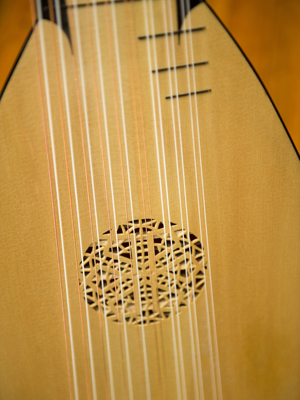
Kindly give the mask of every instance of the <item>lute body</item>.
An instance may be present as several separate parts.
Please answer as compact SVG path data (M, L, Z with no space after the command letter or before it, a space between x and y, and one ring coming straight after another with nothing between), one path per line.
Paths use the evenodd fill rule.
M1 398L6 399L103 399L270 399L299 399L300 262L300 178L299 159L269 98L244 56L205 2L188 12L179 29L176 3L156 0L151 2L138 1L66 8L69 32L63 31L56 14L56 23L42 19L37 24L1 100L0 116L1 142L1 208L2 300L0 346Z

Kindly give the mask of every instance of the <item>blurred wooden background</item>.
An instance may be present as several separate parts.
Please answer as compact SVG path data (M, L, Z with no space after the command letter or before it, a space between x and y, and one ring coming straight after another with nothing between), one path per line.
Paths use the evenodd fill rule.
M251 62L261 78L270 94L296 146L300 153L300 115L298 111L300 104L300 65L299 61L300 47L300 0L207 0L241 47ZM30 8L30 0L0 0L0 88L2 88L32 24Z

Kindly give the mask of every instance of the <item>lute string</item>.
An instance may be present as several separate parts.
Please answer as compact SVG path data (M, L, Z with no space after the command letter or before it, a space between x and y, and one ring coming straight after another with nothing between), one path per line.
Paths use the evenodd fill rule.
M70 208L73 240L74 250L75 266L76 270L77 282L79 282L78 260L77 257L77 245L76 241L75 228L72 197L71 190L71 186L66 144L66 136L64 119L63 112L63 103L61 89L61 84L59 74L58 65L57 42L55 35L54 24L55 20L54 9L54 2L50 2L50 0L48 0L48 5L49 9L50 19L52 22L52 35L54 47L55 64L57 85L58 89L59 104L61 124L62 130L64 153L66 170L67 177L68 189ZM84 363L87 392L88 399L90 399L90 388L88 374L87 362L86 347L84 330L83 319L83 314L81 302L81 297L79 285L77 285L78 299L79 305L81 326L81 330L83 345Z
M93 54L92 54L94 77L96 91L97 111L98 122L100 138L100 142L101 148L102 158L104 173L106 190L107 204L107 209L109 214L109 202L107 189L106 176L106 169L104 160L103 145L102 133L101 122L100 112L99 97L97 85L96 72L95 60ZM100 47L99 36L100 38L96 8L97 7L94 3L92 6L94 11L94 23L96 28L95 31L96 38L98 39L97 48L98 57L99 65L102 64L101 60ZM91 27L90 28L91 44L93 41L92 36ZM100 73L102 73L102 65L99 69ZM112 231L111 226L111 221L110 224L110 235ZM139 361L140 359L140 347L139 349ZM111 237L111 242L113 243L112 235ZM110 215L108 220L111 220ZM117 294L117 289L115 289L115 290ZM88 14L90 11L88 9ZM94 47L92 43L92 48ZM119 321L121 319L118 317ZM127 226L128 228L128 221ZM118 237L117 242L118 244ZM130 238L129 241L130 243ZM120 270L120 265L119 268ZM103 281L102 284L103 286ZM138 345L139 347L139 342Z
M153 254L155 254L154 245L153 221L149 180L147 155L145 134L144 117L144 113L141 95L141 86L139 68L140 70L137 44L137 40L133 41L130 35L129 52L129 64L132 94L134 113L135 126L138 150L140 177L141 182L142 200L143 204L144 220L147 221L146 206L144 188L144 183L142 167L142 158L140 140L141 140L139 131L138 118L137 101L139 102L140 108L141 127L142 133L142 140L144 152L144 159L145 163L147 192L148 196L150 221L151 226L152 246ZM164 348L164 339L163 335L162 324L155 324L155 337L157 352L158 356L161 351L161 354L163 366L162 365L163 380L161 376L160 356L157 357L158 375L163 394L164 399L168 398L168 384ZM137 36L136 31L134 2L129 6L129 1L126 1L126 12L127 21L131 21L129 17L130 13L129 7L130 7L133 18L133 22L132 27L134 40ZM154 258L154 265L156 284L156 295L158 300L158 281L156 263ZM136 70L136 74L134 77L133 68L133 54L135 54L138 68ZM160 335L162 343L162 350L158 344L158 328L160 331ZM149 272L152 292L154 289L152 283L150 264L150 259L149 262ZM160 316L161 314L160 304L157 300L158 311ZM137 84L137 91L135 91L134 78L136 78ZM147 235L147 245L150 249L148 237ZM154 301L153 303L153 313L154 311Z
M102 89L104 87L103 84L102 64L100 57L100 43L98 38L100 37L99 35L99 31L97 18L96 13L96 9L94 6L94 13L96 29L95 33L98 40L97 39L98 58L99 68L101 85ZM105 107L104 92L103 90L102 94L103 102L104 107ZM108 132L107 124L107 120L105 120L106 131L107 130ZM127 217L127 229L128 227L128 213L126 213ZM108 31L108 35L110 36L110 34ZM102 154L102 156L104 160L104 156ZM101 147L103 147L102 145L101 143ZM129 237L129 241L130 243L130 239ZM111 50L111 45L110 48Z
M73 392L72 388L69 355L68 347L67 334L66 322L62 280L61 271L59 251L58 236L54 202L54 198L52 178L51 171L49 149L49 145L47 135L47 127L45 111L45 107L43 98L42 81L40 67L40 63L38 53L37 33L35 32L34 37L35 49L37 65L38 74L39 90L41 105L43 125L46 153L48 172L50 191L51 202L53 218L57 260L60 292L62 309L62 313L65 345L67 370L69 391L70 400L73 398ZM34 0L30 0L30 4L32 21L33 27L35 23L35 11ZM37 23L34 28L37 29Z
M201 355L200 350L199 335L197 319L196 304L194 300L194 312L196 336L198 339L196 341L198 357L198 371L199 377L201 398L204 398L203 378L202 374ZM192 100L190 94L189 98L191 122L191 129L193 144L194 163L196 163L195 147L194 142L194 125L192 107ZM199 199L198 184L197 170L195 167L195 173L196 183L199 218L200 236L202 244L203 243L202 226L200 211ZM184 34L185 48L186 66L191 65L192 66L195 64L191 64L188 58L188 53L187 34ZM180 137L179 135L181 152L182 168L184 172L183 153L182 137L182 133L180 130ZM189 225L187 202L185 182L184 178L184 190L186 209L187 224ZM188 92L191 93L190 76L189 68L185 71L187 72ZM182 0L180 2L180 11L183 21L184 19L184 4ZM209 319L208 302L206 299L206 310L208 321ZM213 363L212 349L210 358L211 362L211 366ZM177 101L178 113L179 111L179 99L177 96ZM190 40L192 40L192 34L190 31ZM203 268L204 277L205 279L205 268ZM174 72L176 77L177 73L176 68ZM194 282L192 278L192 283L194 287ZM207 297L207 292L205 289L205 293ZM189 241L189 247L190 245L190 239ZM174 79L177 81L177 78Z
M84 255L83 250L83 244L81 231L80 212L79 206L77 182L76 173L74 152L73 143L73 129L71 123L71 119L67 80L66 71L65 59L64 52L63 36L63 31L60 8L59 0L55 0L56 13L58 24L60 28L59 33L59 42L63 81L67 119L69 139L72 165L73 181L75 196L75 201L77 218L79 239L81 260L83 260ZM85 301L85 307L87 323L88 339L89 344L90 364L92 381L93 391L93 396L95 399L95 378L93 358L93 353L91 333L88 306L87 301ZM76 80L76 91L79 111L80 129L82 133L82 120L77 81L77 75L76 71L75 60L74 61L74 65ZM87 297L86 284L86 280L85 275L83 270L83 278L85 299Z
M102 158L104 173L105 181L105 185L107 188L106 179L106 171L104 159L103 148L102 132L101 123L100 110L99 101L99 97L97 85L96 72L96 68L94 55L92 50L92 62L95 86L96 96L97 116L98 122L98 126L100 137L101 150L102 154ZM91 43L91 49L93 50L94 47L93 42L94 44L93 38L90 21L91 23L90 14L90 7L88 7L89 28ZM106 190L107 200L107 204L108 212L109 214L109 203L108 194ZM100 37L100 35L98 31L98 26L95 32L96 37ZM94 18L97 22L97 16L95 11L94 16ZM91 3L91 7L93 7L94 11L96 6L92 4ZM140 347L139 349L139 361L140 359ZM98 51L98 56L100 56L100 51ZM110 227L110 232L111 230L111 225ZM96 24L94 20L95 25L96 27ZM109 219L110 221L110 216ZM112 237L111 240L112 242ZM129 240L130 242L130 237ZM103 286L103 281L102 284Z
M199 400L199 390L198 386L195 353L195 348L192 317L191 310L192 309L191 302L190 289L188 281L188 266L186 254L186 242L183 234L182 238L184 245L184 254L185 274L187 291L188 303L189 323L192 360L195 398ZM185 174L183 157L182 144L181 115L180 117L179 99L177 95L176 99L178 127L178 131L181 153L181 163L183 187L184 194L186 225L187 233L187 244L189 247L189 254L191 254L191 247L189 233L189 227L185 181ZM178 157L178 148L176 134L176 127L174 107L173 101L171 99L171 107L173 127L173 132L175 152L176 169L179 200L179 206L182 230L184 225L183 208L181 197L182 190L180 181L180 177ZM171 77L171 68L169 41L170 39L173 58L173 64L175 67L176 63L174 41L174 34L169 37L166 36L166 41L168 65L168 73L170 92L171 97L173 98L173 91ZM165 32L173 32L172 10L169 2L169 13L170 29L168 29L167 18L167 12L165 2L163 2L163 9ZM176 67L174 70L175 93L178 93L177 74ZM192 267L192 259L190 259L190 266L192 286L192 290L194 294L194 283Z
M193 145L193 151L195 171L195 178L197 199L199 226L201 242L203 243L203 238L202 225L199 195L198 176L196 160L195 141L194 125L194 121L192 109L192 103L191 96L189 96L190 103L191 119L191 129ZM208 296L207 291L205 288L206 307L206 311L208 322L208 331L210 354L210 364L212 379L212 390L213 396L215 399L216 391L216 385L214 369L214 363L212 345L210 321L210 317L208 305ZM187 38L185 35L186 49L186 65L193 65L189 60L188 55L188 51ZM190 74L188 68L187 70L188 92L191 93ZM180 11L183 19L184 13L184 3L180 0ZM203 269L204 277L206 282L206 273L205 268ZM199 339L198 327L196 323L196 331ZM197 125L199 130L199 118L197 118ZM203 382L202 384L202 395L204 396ZM192 41L192 34L190 31L190 41ZM188 10L188 16L190 11ZM196 315L196 308L195 313Z
M193 359L195 393L195 397L204 399L203 382L200 346L199 340L198 323L195 296L195 285L193 273L193 261L190 257L190 274L192 286L192 294L189 293L188 272L188 264L186 258L186 252L185 254L186 281L189 305L188 310L189 308L190 332L191 338L192 352L195 356ZM178 132L181 164L184 198L186 225L187 232L190 232L188 207L188 203L185 176L186 177L184 162L183 142L182 133L182 125L180 107L180 101L177 94L174 100L176 104L178 123ZM178 184L180 189L179 168L177 159L178 155L178 147L174 130L175 156L177 166ZM173 65L176 66L175 47L175 37L174 33L171 37L171 44L173 56ZM170 27L170 31L174 32L173 24L171 4L170 0L168 1ZM175 92L179 93L178 85L177 70L175 67L173 71L174 72ZM186 53L187 47L187 33L182 33L185 43L181 43L183 48L183 52ZM189 254L192 255L190 235L188 233L187 238L187 242L189 249ZM194 337L192 317L192 307L194 312L194 318L196 335L196 340ZM191 96L189 96L190 110L192 116L191 103ZM182 225L183 223L182 209L180 206ZM191 128L193 132L193 122L191 119ZM197 377L197 368L198 366L198 371L199 383ZM195 345L196 341L197 352L196 356ZM180 205L181 207L181 196L179 196ZM185 65L189 65L188 59ZM185 243L184 235L183 237L183 242ZM179 188L179 194L182 192ZM164 7L166 15L166 7ZM197 365L196 364L196 357L197 357ZM169 68L172 67L170 63Z
M161 147L163 162L163 169L165 185L167 217L169 222L170 238L171 244L170 246L171 262L174 281L174 289L175 299L174 299L176 315L177 329L179 353L182 395L184 399L187 399L186 381L185 374L185 367L184 363L182 342L180 318L178 300L174 257L173 242L173 236L174 232L172 231L171 218L169 195L169 189L167 167L165 148L165 136L163 122L161 100L161 94L158 74L155 74L156 86L156 90L159 114ZM154 69L157 70L158 68L156 44L156 40L152 40L154 57ZM154 35L155 29L153 11L153 5L150 1L150 8L152 31ZM165 35L165 40L167 51L167 58L170 66L170 63L168 35ZM174 109L172 110L173 131L175 128L174 113ZM165 28L166 30L166 16L164 11L163 13L164 17ZM182 215L181 198L180 203L181 217ZM175 146L176 144L176 134L175 137ZM177 163L177 158L175 156L176 161ZM169 284L171 286L171 280ZM164 1L162 1L163 5Z
M208 321L208 333L210 352L210 364L212 380L212 392L213 398L216 398L216 388L215 369L213 352L212 345L212 339L211 328L210 315L208 303L208 295L207 290L205 290L206 304L207 315ZM203 242L203 237L201 215L200 209L199 194L198 177L197 173L196 160L195 148L194 139L194 129L192 129L193 148L195 168L196 185L197 191L198 211L199 219L200 237ZM187 70L188 89L191 93L190 84L190 80L189 71ZM196 125L199 130L198 110L196 107L197 121ZM184 5L181 1L181 11L182 17L184 14ZM192 108L190 104L191 116L191 122L193 125L193 119ZM189 63L188 56L186 52L187 62L187 66ZM206 278L206 272L204 267L204 278ZM190 32L190 41L192 41L192 35ZM192 67L194 72L194 67ZM189 64L193 65L192 63ZM197 101L197 99L194 100Z
M192 325L192 319L191 310L193 309L194 313L195 339L192 329L191 332L191 342L193 346L192 351L195 355L195 361L194 371L198 371L198 379L196 374L193 380L197 381L197 385L195 385L195 396L198 398L204 399L203 379L201 359L200 342L198 327L198 321L196 308L195 287L192 265L192 257L190 260L190 271L192 287L193 306L192 308L190 298L189 299L190 308L189 309L191 325ZM176 101L178 118L179 132L180 155L181 161L181 166L183 177L184 200L185 208L185 215L187 226L187 231L190 232L189 222L188 203L186 191L184 157L183 153L182 130L182 125L180 111L179 98L177 94ZM187 54L187 34L183 32L184 41L183 50L186 56L186 65L189 65ZM172 33L174 29L173 27L171 3L170 0L168 0L169 10L170 30ZM174 67L177 65L175 55L175 37L173 34L172 39L173 61ZM178 88L177 69L175 67L174 70L175 91L178 95L179 91ZM192 254L190 235L188 235L189 254ZM188 269L186 265L186 276L187 290L189 289L188 282ZM193 120L191 117L191 124L192 136L194 133ZM190 113L192 114L191 96L189 96ZM190 94L190 87L188 83L188 91ZM202 242L202 237L200 236L201 244ZM195 350L195 342L196 344L196 353ZM196 356L197 358L197 367L196 364ZM205 275L204 267L203 265L203 270Z
M108 160L109 177L112 190L113 190L112 181L110 151L108 139L108 131L109 133L108 123L106 103L105 91L104 86L103 69L101 57L102 52L101 47L97 13L96 11L97 7L95 1L93 4L93 13L94 17L95 33L96 44L97 52L96 50L98 65L101 93L103 116L104 127ZM110 211L106 173L103 136L101 127L100 122L100 108L99 104L98 87L96 83L96 88L97 108L99 128L100 142L100 146L102 161L104 176L106 196L107 210L108 214L109 224L110 240L113 245L112 230L112 226ZM118 327L120 342L121 349L122 367L122 371L123 383L126 388L123 393L127 399L127 387L125 373L124 357L123 346L123 342L121 336L120 325L118 322ZM116 279L114 263L114 258L113 261L114 280L115 288L116 300L117 316L119 322L120 320L119 311L119 307L117 295ZM115 215L114 210L114 197L112 193L112 199L113 215ZM112 368L111 363L109 368ZM115 395L113 391L113 398ZM103 287L103 281L102 284Z
M102 103L104 107L104 115L105 131L107 152L108 158L109 174L111 190L114 225L115 232L117 233L116 216L115 204L114 195L114 188L113 183L111 162L110 155L110 148L108 135L105 100L103 81L102 72L102 67L101 63L100 52L99 53L98 58L100 62L99 67L100 72L101 87ZM125 355L127 368L128 382L128 386L129 394L132 399L132 385L131 370L128 345L127 328L125 322L125 316L123 312L123 325L125 348ZM124 308L124 300L122 284L122 279L120 267L120 257L118 252L118 262L120 282L121 302ZM121 342L121 351L122 349L122 340ZM96 44L100 44L99 40ZM117 310L118 308L118 300L117 302ZM115 268L114 270L114 275L115 275ZM115 282L116 282L115 276L114 276ZM87 112L85 115L87 116ZM87 117L86 122L87 124ZM121 358L124 359L124 357Z
M198 323L195 296L194 299L194 307L195 331L195 335L198 340L196 340L197 351L198 371L200 387L200 397L204 400L204 394L203 379L201 357L200 343L200 339L198 327ZM203 243L202 228L201 223L200 208L198 186L198 181L197 170L195 167L195 172L197 201L198 207L199 217L200 237L201 243ZM196 157L194 141L194 122L192 108L192 100L190 95L189 100L191 119L191 129L193 144L193 148L194 162L196 167ZM188 56L188 52L187 35L184 35L185 45L185 49L186 65L189 66L190 65ZM184 20L184 4L183 0L180 0L180 7L181 19ZM188 92L191 93L190 84L190 78L189 69L187 69ZM182 139L182 135L180 135L181 158L183 163L183 154ZM189 226L189 221L187 207L187 200L185 199L186 208L187 223ZM208 304L206 300L206 309L207 315L209 318ZM204 280L205 278L205 268L203 268ZM178 96L177 98L178 109L179 111ZM194 287L194 281L192 280L193 289ZM175 76L177 75L176 68L175 70ZM190 37L192 37L192 33L190 31ZM185 198L186 199L186 189L185 191ZM170 0L168 0L169 4L170 6ZM190 11L188 8L188 14ZM190 245L190 239L189 241L189 247ZM205 290L205 291L207 295L207 291ZM203 263L205 262L203 259ZM212 354L211 359L212 361ZM191 272L192 275L192 269Z
M105 6L106 18L106 25L108 41L110 65L112 72L113 93L118 139L119 151L121 166L121 172L125 211L127 225L128 243L132 245L130 237L129 226L129 217L125 182L124 163L122 152L121 135L121 125L120 120L121 119L124 137L126 164L129 194L131 207L131 219L134 220L132 205L131 186L131 182L129 168L125 119L122 94L122 84L120 72L120 64L119 57L118 40L115 15L114 3L110 3L106 2ZM148 365L144 331L143 316L141 311L142 342L144 353L144 363L146 390L147 398L151 398L150 391ZM135 264L137 268L138 299L140 310L142 310L138 266L136 253L134 250L135 258ZM113 55L113 46L111 34L112 29L114 39L115 55L117 67L117 80L115 75ZM121 112L121 117L120 119L119 113L117 90L117 84L116 79L118 82L118 86L120 94ZM130 259L133 289L135 293L132 258L132 255L130 251ZM139 355L139 362L140 360L140 333L137 325L136 324L137 331ZM129 370L128 375L129 392L130 398L133 398L133 390L130 385L132 381L129 381ZM136 315L138 319L137 308L137 300L134 292L134 300ZM134 249L136 249L135 231L133 229L133 235ZM113 29L111 26L111 20L109 14L109 9L110 7L113 21ZM125 320L125 313L124 302L122 303L123 311L123 320ZM130 355L128 354L128 360Z
M109 206L109 199L107 187L107 183L105 162L103 148L102 130L101 123L100 109L98 88L97 79L96 66L94 54L94 43L92 31L91 8L95 10L97 6L91 3L87 8L87 13L88 21L91 52L93 73L96 104L98 128L100 140L100 147L104 177L104 184L105 188L107 212L108 212L109 229L111 241L113 244L112 233L112 227ZM101 254L99 253L100 272L101 284L101 288L103 296L103 304L105 323L107 339L109 344L109 337L107 321L107 317L105 293L102 265ZM111 397L115 397L113 381L113 375L110 348L108 348L108 362L110 378L110 383ZM114 273L114 279L117 308L117 315L118 321L120 321L117 294L116 278ZM98 302L100 302L99 290L98 275L96 269L95 270ZM97 236L98 247L100 250L100 239L97 219L96 218L97 230ZM122 347L122 339L121 337L120 326L118 326L119 336L121 345ZM99 313L99 317L101 317L101 309L98 304ZM104 372L106 376L106 365L104 365ZM98 29L95 33L97 37L99 34ZM97 15L94 13L95 20L97 21ZM121 346L121 353L123 356L123 350ZM125 379L124 369L123 367L123 376ZM127 397L126 390L124 395ZM97 207L95 203L93 207Z
M94 210L95 213L96 231L98 239L98 246L99 244L99 236L98 219L96 201L94 179L93 167L92 162L91 145L90 138L89 121L87 107L86 89L85 84L84 71L82 54L80 33L79 28L79 23L77 7L74 7L74 12L75 28L78 46L79 68L80 79L82 92L83 105L84 113L85 127L88 145L88 152L90 171L92 187L92 191ZM125 350L128 345L126 327L124 327ZM99 311L100 309L100 299L98 294L98 305ZM97 397L96 387L95 386L94 396ZM121 288L121 296L123 300L122 286ZM114 279L116 283L115 273L114 269ZM101 319L100 311L99 312L99 319ZM122 351L122 340L121 342L121 353ZM98 283L97 285L97 294L98 292ZM82 143L84 147L84 139ZM76 68L76 61L75 63L75 70ZM118 308L118 302L117 304L117 310ZM111 384L111 390L112 388L112 382ZM72 3L75 5L75 2ZM87 187L88 189L88 182ZM90 202L89 205L90 208ZM96 278L97 281L97 275Z
M119 87L121 110L121 116L124 140L124 141L127 175L129 194L129 198L131 217L132 221L134 221L133 205L131 183L130 167L129 162L127 138L127 133L125 115L123 93L121 70L120 64L119 49L117 27L116 21L115 4L111 3L111 11L113 22L115 53L117 61L118 89ZM144 364L146 387L147 400L151 400L150 382L149 377L147 352L145 336L143 314L141 298L140 281L138 263L136 250L134 251L136 268L138 292L138 297L141 319L141 325L142 341L144 356ZM128 215L126 194L124 173L122 168L122 177L124 194L126 218L128 223ZM121 142L119 118L117 117L119 143L120 149L120 155L122 160ZM116 91L117 91L114 73L114 68L113 70L114 94L116 100ZM137 248L135 232L133 231L134 250ZM115 101L116 111L118 116L118 108L117 101ZM109 7L106 7L107 11ZM111 46L110 39L109 42Z
M212 308L213 331L214 339L214 343L216 363L216 371L217 393L219 400L223 399L222 383L221 376L220 363L218 345L217 332L216 321L215 316L214 303L211 268L209 268L210 284L210 288ZM212 104L213 94L211 94L208 99L210 111L209 114L210 116L209 121L208 132L212 138L212 142L214 165L215 177L217 196L217 204L219 220L219 225L221 240L221 248L220 250L222 254L222 233L220 219L220 210L218 196L218 191L216 171L215 157L214 136L212 128ZM206 235L207 237L207 246L209 246L208 239L208 228L206 208L206 203L204 189L204 178L203 181L203 201L204 207L205 227L207 231ZM210 88L210 69L208 69L208 83ZM201 170L203 178L202 154L200 160L201 162ZM206 48L208 48L208 39L206 39L205 44ZM200 144L200 128L199 131L199 149L201 149ZM193 46L191 52L193 58ZM211 266L210 257L209 257L209 263ZM209 248L208 249L208 255L210 255ZM195 109L198 111L198 108ZM223 262L223 255L222 260Z
M79 399L76 367L74 347L72 323L71 316L67 274L65 254L64 237L62 223L62 219L60 201L60 197L56 159L52 113L52 109L50 101L50 94L48 76L46 52L45 51L45 42L42 18L42 11L40 2L37 0L36 3L38 20L41 21L39 25L40 29L40 44L41 50L44 81L48 119L50 136L50 140L52 151L52 158L55 182L56 197L57 203L60 236L64 275L65 285L65 290L68 314L69 333L70 341L72 366L75 400Z
M203 244L203 236L202 225L201 212L199 190L198 177L197 166L197 162L195 141L195 137L194 120L192 112L191 97L190 98L191 122L191 129L193 145L193 153L195 172L195 178L197 201L198 214L200 239ZM210 364L212 380L212 391L214 399L216 394L215 388L216 386L214 370L214 364L211 335L210 318L208 304L208 297L207 290L205 290L206 306L206 311L208 322L208 336L209 340L210 360ZM190 80L189 71L187 71L188 89L191 93L190 84ZM186 65L193 65L189 61L188 56L188 52L186 52ZM196 125L199 126L199 119L197 113L196 114L197 120ZM196 323L196 328L197 336L199 339L198 327ZM204 273L204 280L206 277L206 272L204 267L203 271ZM182 7L181 3L181 14L183 15ZM192 40L192 34L190 34L190 40ZM186 43L186 48L188 51L188 47ZM203 394L204 397L204 391Z
M148 65L149 69L151 94L153 118L154 129L157 160L160 191L160 196L162 211L162 215L164 230L166 226L165 219L165 211L162 186L161 165L159 149L157 118L154 89L154 84L152 75L151 70L152 61L151 52L149 41L147 41L147 47ZM169 290L169 296L171 317L174 361L176 381L177 398L180 399L182 398L181 389L177 348L175 328L174 317L174 313L172 299L170 274L168 252L167 247L167 243L165 243L166 251L167 270ZM145 29L145 34L149 37L148 11L147 10L147 1L143 0L144 11ZM161 114L160 103L158 102L159 126L161 132L162 129L162 119ZM150 10L151 29L154 35L153 22L153 16ZM155 43L153 40L153 46L154 58L156 58L156 52ZM164 168L165 183L167 182L166 177L166 172ZM157 70L157 63L155 59L154 64ZM158 83L156 79L156 87L158 90ZM169 200L167 196L167 205ZM157 100L159 101L159 95ZM149 5L151 11L151 4L150 6ZM165 236L166 239L166 233ZM173 260L173 254L172 257Z
M217 365L212 371L216 389L217 389L219 399L222 400L223 397L222 392L222 388L220 368L218 348L216 324L215 315L213 295L211 268L209 245L207 219L206 206L204 185L203 166L202 162L201 141L200 127L199 122L198 108L197 95L194 96L196 115L196 120L198 144L199 160L200 174L201 178L202 196L204 219L205 230L206 236L207 252L208 264L208 271L210 286L210 291L212 314L212 319L214 342L214 348L216 356L216 363ZM194 59L193 40L191 32L190 35L190 44L191 64L194 65ZM192 67L192 71L193 83L194 87L193 90L196 91L196 84L195 69L196 68ZM191 15L188 12L188 18L187 20L191 31L192 28ZM215 368L217 373L217 380L215 377ZM214 393L215 399L217 395L215 390ZM211 330L209 322L209 331ZM200 209L199 211L199 219L200 217ZM210 332L210 340L212 336ZM205 41L206 45L207 45L207 40ZM213 345L210 343L211 347ZM206 295L207 297L207 290ZM196 164L195 167L196 170Z

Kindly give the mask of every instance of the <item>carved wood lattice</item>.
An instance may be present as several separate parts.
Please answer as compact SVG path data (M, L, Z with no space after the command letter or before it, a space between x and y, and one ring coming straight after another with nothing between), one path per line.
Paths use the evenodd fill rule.
M198 238L175 224L171 223L171 232L169 225L165 228L162 222L152 219L129 221L127 225L119 225L116 233L113 229L104 233L96 243L89 245L80 264L81 268L80 287L82 295L93 309L98 310L100 306L103 311L105 302L105 311L108 318L118 322L123 320L123 313L126 321L135 324L151 324L168 318L171 314L171 302L175 313L177 303L179 309L186 306L198 295L204 286L206 263L203 247ZM83 272L85 276L86 295L84 285ZM102 267L102 278L100 269Z

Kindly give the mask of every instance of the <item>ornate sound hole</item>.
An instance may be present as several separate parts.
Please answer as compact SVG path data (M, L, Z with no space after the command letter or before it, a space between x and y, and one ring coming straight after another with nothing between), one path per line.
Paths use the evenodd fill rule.
M205 279L204 268L206 268L204 251L202 245L196 236L175 224L171 223L171 231L168 223L165 228L163 223L153 219L129 221L128 225L119 225L117 231L111 230L104 233L96 243L89 245L80 264L81 268L80 287L82 295L93 309L99 310L99 305L109 319L122 322L123 318L128 322L134 324L150 324L171 317L171 304L175 313L177 308L186 307L201 291L204 286ZM84 286L83 273L85 277L86 293Z

